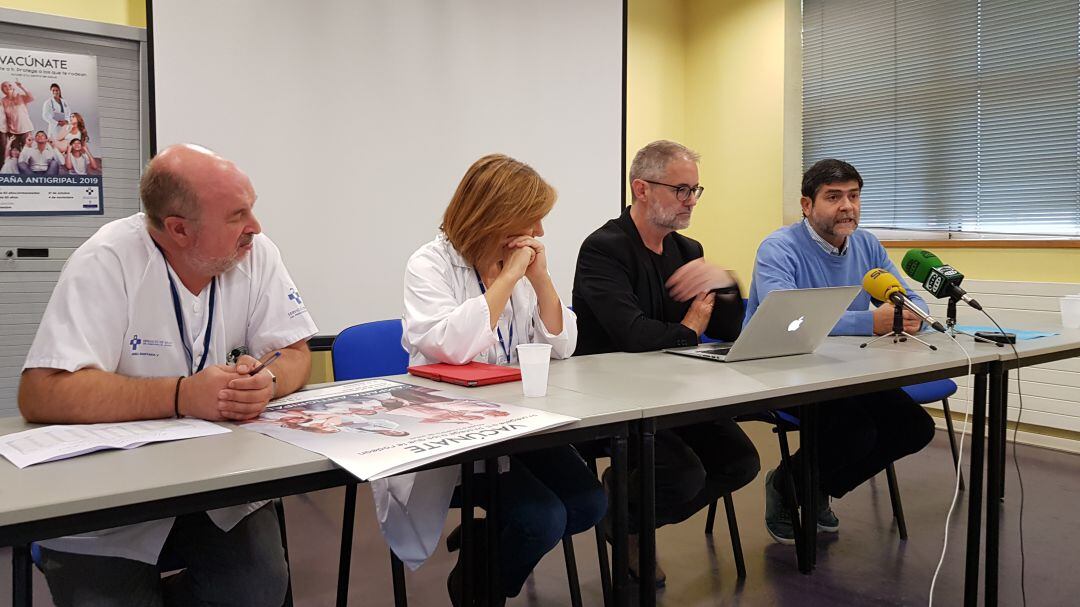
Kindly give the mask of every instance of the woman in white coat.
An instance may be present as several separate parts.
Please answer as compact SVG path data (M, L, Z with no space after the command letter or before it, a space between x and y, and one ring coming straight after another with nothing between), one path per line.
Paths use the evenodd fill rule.
M403 343L413 365L439 362L459 364L475 361L509 365L517 363L516 345L524 343L551 343L553 359L571 357L576 344L576 316L562 303L548 273L541 221L555 204L556 192L530 166L503 155L489 155L478 160L468 169L445 212L440 234L413 254L407 264L404 293L405 306ZM516 596L536 563L566 535L584 531L597 524L606 511L606 498L597 480L573 448L565 446L511 456L509 468L500 475L500 584L504 597ZM448 582L452 601L457 606L460 566L456 566Z
M63 98L61 88L58 83L52 83L50 87L51 97L42 104L41 116L46 125L47 136L51 141L62 137L61 132L67 130L71 114L71 108Z

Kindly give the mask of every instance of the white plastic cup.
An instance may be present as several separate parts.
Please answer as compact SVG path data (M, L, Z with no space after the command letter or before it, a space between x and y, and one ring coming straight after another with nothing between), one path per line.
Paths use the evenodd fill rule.
M1059 298L1062 323L1065 328L1080 328L1080 297L1071 297L1067 296Z
M522 377L522 385L524 396L529 397L542 397L546 395L552 345L548 344L520 344L517 346L518 360Z

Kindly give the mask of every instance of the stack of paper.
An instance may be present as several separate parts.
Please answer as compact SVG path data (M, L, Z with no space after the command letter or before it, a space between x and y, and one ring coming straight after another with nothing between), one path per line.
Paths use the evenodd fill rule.
M149 443L185 439L231 432L226 428L204 420L183 418L176 419L78 425L53 425L0 436L0 454L21 469L33 464L68 458L104 449L130 449Z

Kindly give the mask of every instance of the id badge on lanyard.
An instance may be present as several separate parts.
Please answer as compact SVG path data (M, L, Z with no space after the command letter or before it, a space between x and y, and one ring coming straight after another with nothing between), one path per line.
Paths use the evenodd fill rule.
M166 274L169 284L175 317L180 334L180 341L184 349L190 377L204 369L211 345L213 321L216 301L216 290L217 280L215 276L212 280L210 287L208 319L206 328L204 332L203 351L197 367L195 366L193 350L188 344L189 337L187 333L178 290L170 272L164 252L158 244L154 243L162 254L165 265Z
M506 364L511 364L511 354L513 345L514 327L514 316L512 294L510 299L511 311L511 318L509 323L508 338L505 342L500 328L497 323L496 328L499 344L506 358ZM482 280L478 271L474 267L474 272L476 276L482 295L486 294L486 288Z

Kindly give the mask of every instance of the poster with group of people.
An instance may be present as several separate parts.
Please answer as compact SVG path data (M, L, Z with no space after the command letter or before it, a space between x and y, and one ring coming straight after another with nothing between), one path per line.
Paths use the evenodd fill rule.
M387 380L378 379L353 382L293 394L272 402L259 418L241 423L247 428L324 455L362 480L373 480L415 468L463 451L571 422L574 418L513 405L495 403L462 397L429 388Z
M97 61L95 56L0 48L0 144L3 150L3 161L0 165L0 215L103 214L99 127Z

